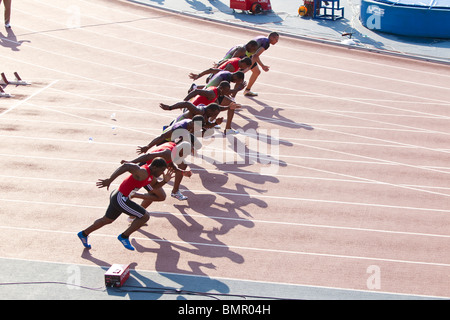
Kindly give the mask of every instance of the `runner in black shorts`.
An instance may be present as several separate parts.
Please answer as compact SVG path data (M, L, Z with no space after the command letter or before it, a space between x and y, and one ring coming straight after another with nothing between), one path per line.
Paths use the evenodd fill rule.
M117 177L126 172L132 173L120 184L118 190L112 192L109 205L104 216L98 219L90 226L84 230L79 232L78 236L82 242L85 248L92 248L88 243L88 236L94 231L114 221L123 213L136 217L133 222L123 233L118 236L118 240L129 250L135 250L129 240L129 236L145 224L150 218L149 213L142 207L128 198L132 191L149 185L153 188L160 188L172 178L174 170L170 168L166 173L167 165L165 160L161 158L155 158L150 166L146 165L141 166L131 163L124 163L108 179L99 179L96 186L100 188L106 187L109 191L109 186ZM159 183L156 178L160 176L163 173L163 180Z

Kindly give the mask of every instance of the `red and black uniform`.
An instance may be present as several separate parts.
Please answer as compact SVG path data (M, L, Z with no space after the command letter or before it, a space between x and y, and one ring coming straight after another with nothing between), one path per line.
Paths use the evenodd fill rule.
M144 165L140 168L145 168L148 174L147 178L141 181L137 180L131 175L126 178L120 185L118 189L111 194L110 203L107 210L105 214L107 218L115 220L122 213L140 218L146 214L146 209L134 202L129 199L129 195L133 190L141 188L147 186L152 182L154 178L150 171L149 165Z
M218 88L214 86L211 86L210 89L211 90L213 91L215 95L213 99L211 100L210 101L207 97L199 95L195 97L195 99L190 102L196 106L200 106L202 105L207 106L210 104L215 102L218 98Z
M242 59L238 57L234 57L236 58L231 58L224 62L222 64L218 66L218 69L223 70L224 70L227 65L232 65L234 69L234 70L231 71L234 72L239 71L239 61Z
M170 141L155 147L156 148L152 148L151 152L154 153L158 152L162 152L166 150L170 150L172 153L175 148L176 148L177 144L174 142ZM168 164L172 163L172 157L168 162L166 159L166 163ZM147 161L147 165L150 165L153 161L153 159L149 161Z

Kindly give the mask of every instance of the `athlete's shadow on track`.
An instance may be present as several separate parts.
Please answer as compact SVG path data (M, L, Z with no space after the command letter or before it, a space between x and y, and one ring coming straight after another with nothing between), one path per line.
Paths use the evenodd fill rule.
M216 166L216 169L227 174L233 174L250 182L258 184L264 184L268 182L276 183L280 181L274 176L277 172L279 167L287 167L286 162L280 159L279 148L280 145L293 146L291 142L283 140L277 137L264 132L255 130L248 130L236 135L230 135L223 139L217 139L218 143L215 142L211 143L207 139L203 140L203 150L209 148L208 152L204 152L195 159L189 166L201 171L205 170L195 165L198 163L207 163ZM244 170L245 166L250 168L256 164L261 164L267 167L260 167L259 171L248 171Z
M238 226L241 226L247 228L253 228L255 223L238 215L238 211L247 216L251 216L252 215L240 207L244 203L238 203L238 204L230 202L218 203L216 195L208 194L197 194L199 195L192 196L187 200L189 204L183 205L173 205L193 227L195 225L187 212L188 209L192 210L201 215L217 222L221 226L209 231L202 231L212 243L221 244L217 237L218 236L227 234L231 230ZM240 262L239 259L230 259L235 262ZM259 205L265 207L268 206L264 203ZM175 226L174 221L172 217L171 223ZM246 205L249 202L245 202Z
M264 176L248 174L237 165L216 165L219 172L210 172L203 168L191 164L190 166L199 177L204 188L213 194L197 194L193 195L188 199L189 207L197 212L210 217L226 218L232 218L241 219L239 213L248 217L252 217L250 213L243 208L249 205L255 205L261 208L267 208L267 203L260 199L251 196L248 192L249 189L263 195L267 190L253 187L239 183L235 183L235 188L230 188L226 187L230 174L240 176L248 181L263 184L267 182L276 182L279 180L270 176ZM225 203L220 204L216 201L217 197L214 193L227 199ZM181 208L183 206L175 205L176 208ZM244 225L248 226L248 222Z
M204 229L202 225L198 223L191 217L187 214L183 214L183 219L179 218L171 213L168 213L163 215L174 227L177 231L178 237L187 244L186 245L169 241L164 239L159 238L141 229L139 232L158 243L160 247L158 252L161 253L161 257L157 257L156 268L159 271L171 272L187 274L206 275L199 267L203 267L211 269L215 269L214 264L199 264L196 262L190 262L191 270L180 270L177 266L180 256L180 252L178 250L202 257L213 258L229 258L232 262L240 264L244 262L244 258L230 249L226 244L220 241L217 237L222 232L218 229L214 228L211 230ZM137 252L146 252L147 249L142 247L135 241ZM156 249L148 249L152 252Z
M195 175L199 177L203 186L210 194L198 194L190 195L188 200L189 206L194 211L212 218L216 218L219 223L228 222L220 229L224 234L233 228L232 224L241 224L247 227L252 227L251 222L241 217L252 217L251 213L245 207L253 205L263 209L267 208L268 204L256 195L264 195L267 191L267 187L263 188L252 186L250 184L265 186L269 183L279 183L279 179L273 174L279 167L286 166L285 162L281 161L274 156L264 154L265 160L265 166L260 167L261 172L244 170L250 168L259 162L260 154L250 149L244 142L236 140L225 150L236 154L238 149L242 152L239 163L224 163L202 154L201 162L208 163L214 165L217 169L208 170L201 166L193 163L189 164ZM236 182L233 188L228 179L232 175L245 181L242 183ZM226 200L219 203L216 196L224 197ZM184 210L182 205L174 205L180 210ZM233 219L234 223L223 219ZM257 196L252 196L251 192Z
M3 35L2 31L1 33L0 31L0 46L4 47L9 48L13 51L19 51L19 47L25 42L29 43L32 41L26 40L18 40L12 28L8 28L10 29L7 29L7 36Z
M182 251L205 257L220 257L225 256L238 261L244 261L242 257L229 250L228 246L217 246L210 247L208 242L205 238L201 237L201 232L192 232L193 229L201 230L202 226L196 223L194 223L190 226L180 219L169 213L164 215L176 228L180 237L185 241L189 242L189 245L185 246L158 237L140 228L139 232L156 243L156 247L145 247L133 239L132 243L138 252L145 253L156 253L155 269L163 276L179 284L182 290L201 292L208 292L214 290L221 293L229 293L229 287L221 281L209 278L204 269L216 269L215 265L211 263L204 263L196 261L188 261L189 269L182 269L178 267ZM186 276L200 276L194 280Z
M278 107L274 107L257 99L253 97L248 97L248 98L262 107L263 107L260 111L248 105L244 106L242 112L236 112L236 115L238 115L249 122L249 124L243 127L244 130L252 128L256 129L259 125L257 121L251 119L245 115L245 111L251 113L256 119L278 125L284 127L295 129L304 129L310 131L315 129L308 124L300 123L296 122L291 119L284 117L281 113L284 109Z

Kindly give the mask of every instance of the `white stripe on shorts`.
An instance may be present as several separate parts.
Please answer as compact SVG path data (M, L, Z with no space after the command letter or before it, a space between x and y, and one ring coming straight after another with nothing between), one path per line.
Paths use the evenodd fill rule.
M126 202L128 199L128 197L126 197L119 191L117 194L117 201L120 207L128 213L139 218L143 217L143 215L139 212L135 210L126 204Z

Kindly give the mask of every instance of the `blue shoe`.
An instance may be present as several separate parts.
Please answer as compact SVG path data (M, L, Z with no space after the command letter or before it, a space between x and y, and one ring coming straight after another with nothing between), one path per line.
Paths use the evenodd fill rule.
M135 249L131 244L129 240L130 239L123 238L120 234L117 239L122 243L125 248L129 250L134 251Z
M85 248L91 249L91 245L88 244L88 239L87 235L86 237L84 236L82 231L81 231L77 234L82 243Z

